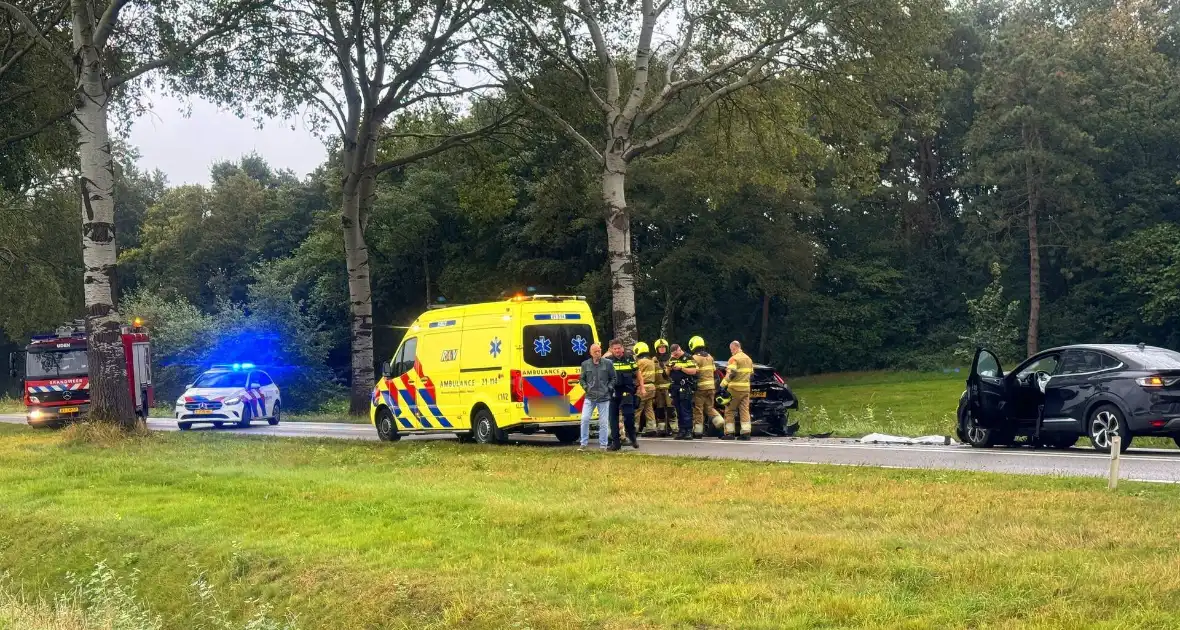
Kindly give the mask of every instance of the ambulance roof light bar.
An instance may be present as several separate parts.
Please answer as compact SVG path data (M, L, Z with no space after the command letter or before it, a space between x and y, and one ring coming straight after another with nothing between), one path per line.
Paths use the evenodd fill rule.
M557 302L571 300L582 301L586 300L585 296L571 296L540 294L535 295L519 295L515 296L509 300L514 302L533 301L540 301Z

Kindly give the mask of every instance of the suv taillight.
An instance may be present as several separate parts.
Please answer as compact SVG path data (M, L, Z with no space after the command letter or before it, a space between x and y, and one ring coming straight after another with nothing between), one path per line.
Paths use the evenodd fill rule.
M778 384L785 385L785 382L783 378L776 372L772 374L774 379Z
M510 372L511 402L523 402L523 391L522 374L520 370L511 370Z

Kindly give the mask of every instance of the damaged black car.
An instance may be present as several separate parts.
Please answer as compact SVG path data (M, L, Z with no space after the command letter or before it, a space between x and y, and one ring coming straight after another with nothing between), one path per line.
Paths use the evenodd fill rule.
M790 420L790 411L799 409L799 402L786 382L772 367L755 363L751 383L750 413L754 435L763 434L778 436L793 436L799 428L798 422ZM721 392L720 382L725 376L727 365L726 361L715 361L715 370L716 391ZM711 422L705 422L706 435L717 435L718 431L713 427ZM718 403L715 408L724 415L724 406Z

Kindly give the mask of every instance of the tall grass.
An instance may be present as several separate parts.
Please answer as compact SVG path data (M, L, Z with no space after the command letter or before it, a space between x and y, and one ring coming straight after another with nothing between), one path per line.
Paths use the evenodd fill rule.
M0 575L0 630L161 630L172 627L183 627L198 630L297 630L294 617L274 618L271 606L260 602L247 602L254 611L246 620L235 620L234 614L222 604L215 589L201 574L196 577L190 586L191 596L195 601L189 619L167 621L160 615L152 612L137 593L140 575L138 570L122 577L104 561L100 561L86 574L67 574L68 589L50 598L41 594L31 595L21 590L12 580L9 574Z

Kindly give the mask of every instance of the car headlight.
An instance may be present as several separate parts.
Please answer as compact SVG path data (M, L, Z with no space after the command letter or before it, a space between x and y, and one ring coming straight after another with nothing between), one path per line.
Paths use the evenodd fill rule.
M233 397L223 401L223 405L235 405L241 402L241 397Z
M182 397L177 399L176 404L178 406L182 406L186 403L185 399Z

